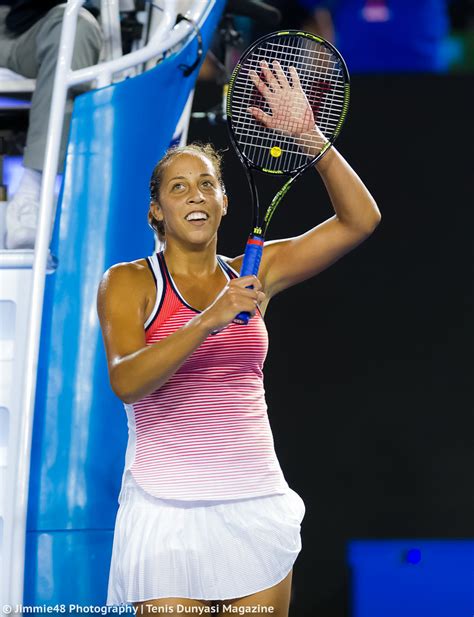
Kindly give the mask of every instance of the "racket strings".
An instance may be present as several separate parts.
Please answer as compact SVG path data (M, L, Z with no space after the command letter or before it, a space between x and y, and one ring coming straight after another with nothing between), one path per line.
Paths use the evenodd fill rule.
M333 138L340 122L345 103L345 77L340 60L328 46L302 36L275 36L266 40L244 59L233 83L231 98L231 119L232 127L242 153L255 165L269 171L281 172L292 171L308 164L308 153L314 145L314 136L307 128L295 138L301 118L308 125L308 103L317 127L327 139ZM291 75L290 66L295 68L305 97L294 97L289 89L286 98L281 96L277 108L272 96L284 83L272 63L275 59L279 62L288 83L293 89L297 87ZM248 107L258 108L272 120L278 119L278 129L265 126L252 115ZM256 87L251 78L251 71L255 72L267 97ZM273 79L266 79L261 62L266 62L273 75Z

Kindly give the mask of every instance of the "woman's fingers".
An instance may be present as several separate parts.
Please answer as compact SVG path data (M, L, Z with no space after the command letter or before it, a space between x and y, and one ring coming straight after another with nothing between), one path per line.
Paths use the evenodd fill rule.
M263 75L267 84L271 86L272 90L274 91L278 89L280 85L266 61L261 61L260 64Z
M249 275L231 280L226 287L219 295L213 303L203 312L203 316L208 323L210 333L218 331L233 321L240 312L248 312L253 316L258 305L265 300L266 296L261 290L262 286L257 276Z
M259 291L262 289L262 285L259 279L254 275L245 275L247 276L239 277L234 279L230 282L230 286L235 286L247 288L251 286L255 291Z
M284 72L279 62L275 60L272 63L273 69L275 72L275 74L280 86L283 88L286 87L286 88L290 87L290 85Z
M256 304L259 304L265 300L266 296L262 289L262 285L256 276L252 275L247 275L249 276L240 277L231 281L229 287L234 290L242 298L246 297L247 298Z
M302 90L300 79L295 67L291 66L288 68L291 78L291 85L289 82L281 66L278 61L273 61L272 65L273 71L264 60L260 64L264 80L259 76L255 70L249 69L249 76L252 82L260 93L267 99L274 93L289 88L298 88Z
M302 89L300 81L299 76L295 68L296 67L291 66L290 65L289 70L291 76L293 89L294 88L298 88Z
M260 77L258 75L252 68L249 72L249 76L252 82L261 95L265 97L268 101L272 95L271 91L264 80Z
M247 109L256 120L261 123L265 126L271 128L272 126L272 117L264 112L264 111L256 107L250 107Z

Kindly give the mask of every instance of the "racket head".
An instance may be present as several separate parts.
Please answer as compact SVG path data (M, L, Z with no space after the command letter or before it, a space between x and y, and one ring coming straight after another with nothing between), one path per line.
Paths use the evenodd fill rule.
M263 36L245 50L233 72L227 92L227 118L230 137L241 160L249 168L272 174L296 175L317 162L339 135L348 111L350 92L350 78L344 59L332 44L318 36L300 30L285 30ZM251 79L251 72L264 82L265 86L271 87L260 64L262 60L266 62L279 83L283 81L273 63L275 59L279 63L289 85L296 88L291 66L296 69L301 87L313 113L314 122L327 140L323 149L312 156L303 150L304 139L298 142L291 134L264 125L248 111L249 107L258 108L272 117L270 104ZM279 108L278 112L292 114L290 98L287 105Z

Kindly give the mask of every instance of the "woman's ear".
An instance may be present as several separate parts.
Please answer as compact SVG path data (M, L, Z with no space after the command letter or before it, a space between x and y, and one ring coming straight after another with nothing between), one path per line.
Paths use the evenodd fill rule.
M154 201L150 201L150 208L153 214L154 218L158 221L163 221L163 215L161 207L158 202Z
M226 194L225 196L224 194L223 199L222 216L224 216L227 214L228 204L228 198Z

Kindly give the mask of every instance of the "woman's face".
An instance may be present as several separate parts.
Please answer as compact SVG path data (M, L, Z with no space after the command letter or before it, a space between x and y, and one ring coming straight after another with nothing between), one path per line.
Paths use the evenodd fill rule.
M153 214L157 220L164 221L167 242L173 239L188 242L192 244L207 244L215 236L222 217L226 213L227 205L227 198L223 191L213 165L205 156L197 153L184 152L177 155L166 165L163 171L159 194L159 203L153 202L152 207Z

